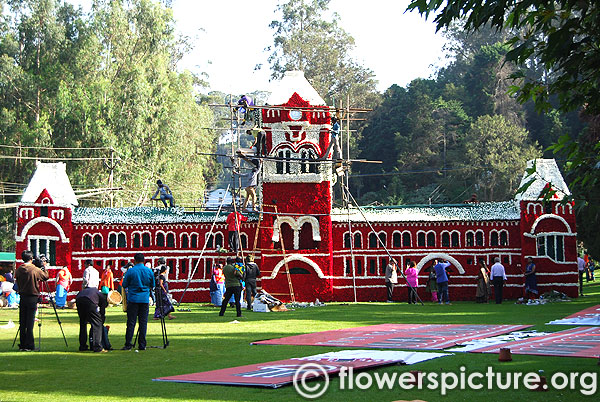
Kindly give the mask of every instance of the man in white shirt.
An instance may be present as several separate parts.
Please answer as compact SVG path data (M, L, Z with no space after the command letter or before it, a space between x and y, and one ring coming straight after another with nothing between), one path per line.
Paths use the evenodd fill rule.
M99 272L93 266L93 260L86 260L85 265L86 263L86 268L83 273L83 277L82 288L83 289L90 287L98 287L100 281Z
M582 257L577 257L577 261L579 278L579 284L580 296L583 296L583 279L585 268L585 261Z
M390 259L389 263L386 267L385 272L385 283L387 290L387 302L392 304L393 300L392 299L394 284L397 284L397 265L395 259Z
M502 296L504 282L506 279L505 268L500 262L500 258L495 256L494 261L495 263L492 265L491 270L490 277L493 283L494 287L495 298L496 304L501 304L503 299L503 294Z

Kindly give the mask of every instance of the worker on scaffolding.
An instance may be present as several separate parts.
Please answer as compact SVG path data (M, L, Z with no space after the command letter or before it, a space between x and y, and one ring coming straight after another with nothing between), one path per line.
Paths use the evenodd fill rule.
M157 189L155 193L152 197L151 200L155 200L158 195L160 194L160 198L163 203L165 208L167 207L167 202L165 201L169 199L170 207L174 207L174 198L170 189L167 185L163 184L161 180L159 179L156 183L158 188Z
M246 210L248 206L249 200L252 199L252 206L253 210L258 211L256 189L258 182L258 178L262 164L261 159L257 158L250 158L246 157L243 153L239 153L242 159L248 163L252 166L251 172L242 176L245 185L246 197L242 206L242 210Z
M237 253L240 248L240 234L239 236L240 226L241 222L247 221L247 217L243 215L235 210L235 206L236 205L232 204L233 211L229 214L226 220L228 227L228 233L229 251Z
M267 156L266 151L266 133L260 126L256 125L251 129L246 131L247 134L254 137L254 141L250 147L256 149L256 156L263 157Z
M238 106L235 110L237 115L238 125L245 125L247 116L250 114L250 110L253 110L252 106L254 106L254 102L252 98L244 94L243 93L238 101Z
M331 138L328 146L326 150L319 159L322 160L329 159L329 155L333 147L334 149L334 153L332 156L336 159L341 159L341 148L339 140L340 134L339 114L331 117L332 128L331 129Z

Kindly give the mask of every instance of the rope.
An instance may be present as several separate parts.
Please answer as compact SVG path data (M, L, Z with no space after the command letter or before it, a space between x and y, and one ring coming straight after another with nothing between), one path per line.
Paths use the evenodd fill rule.
M186 292L189 287L191 281L197 270L199 264L202 259L203 254L206 248L207 243L206 239L205 239L203 248L198 258L198 260L189 278L185 288L181 296L179 301L177 303L178 308ZM213 231L215 226L224 202L225 200L225 196L220 204L210 229L208 235L211 235ZM226 192L230 189L228 185Z

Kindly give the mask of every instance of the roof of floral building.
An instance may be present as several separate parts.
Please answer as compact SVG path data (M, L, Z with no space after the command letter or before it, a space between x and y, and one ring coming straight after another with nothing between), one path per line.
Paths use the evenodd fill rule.
M204 211L200 212L188 211L181 207L171 208L143 207L127 207L123 208L76 208L73 213L72 222L76 224L159 224L196 223L212 223L215 219L217 211ZM224 223L230 211L221 211L216 222ZM253 213L244 213L248 218L249 221L257 220L257 214Z
M426 205L381 207L361 207L367 220L371 222L423 222L446 221L480 221L503 220L518 220L520 216L520 211L517 201L506 201L502 202L486 202L449 205ZM332 211L332 222L348 222L348 210L339 208ZM364 222L365 219L357 208L350 208L350 220L354 222Z

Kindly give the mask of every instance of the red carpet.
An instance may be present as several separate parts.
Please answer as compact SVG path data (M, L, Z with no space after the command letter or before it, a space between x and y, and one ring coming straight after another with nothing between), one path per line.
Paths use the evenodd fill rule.
M253 386L277 388L292 383L297 369L306 364L317 364L325 370L329 376L340 372L342 367L348 367L358 371L364 369L393 364L412 364L448 355L443 353L434 353L366 350L344 350L336 352L332 352L310 356L223 369L196 373L157 378L153 381L161 381L208 384ZM310 368L304 367L303 372L307 373L306 378L311 379L323 376L324 372L318 373L310 372Z
M289 345L304 345L346 347L359 347L385 349L389 348L396 349L442 349L454 346L459 343L471 340L490 337L528 328L531 325L476 325L454 324L439 325L429 324L382 324L370 326L312 333L282 338L252 342L252 344Z

